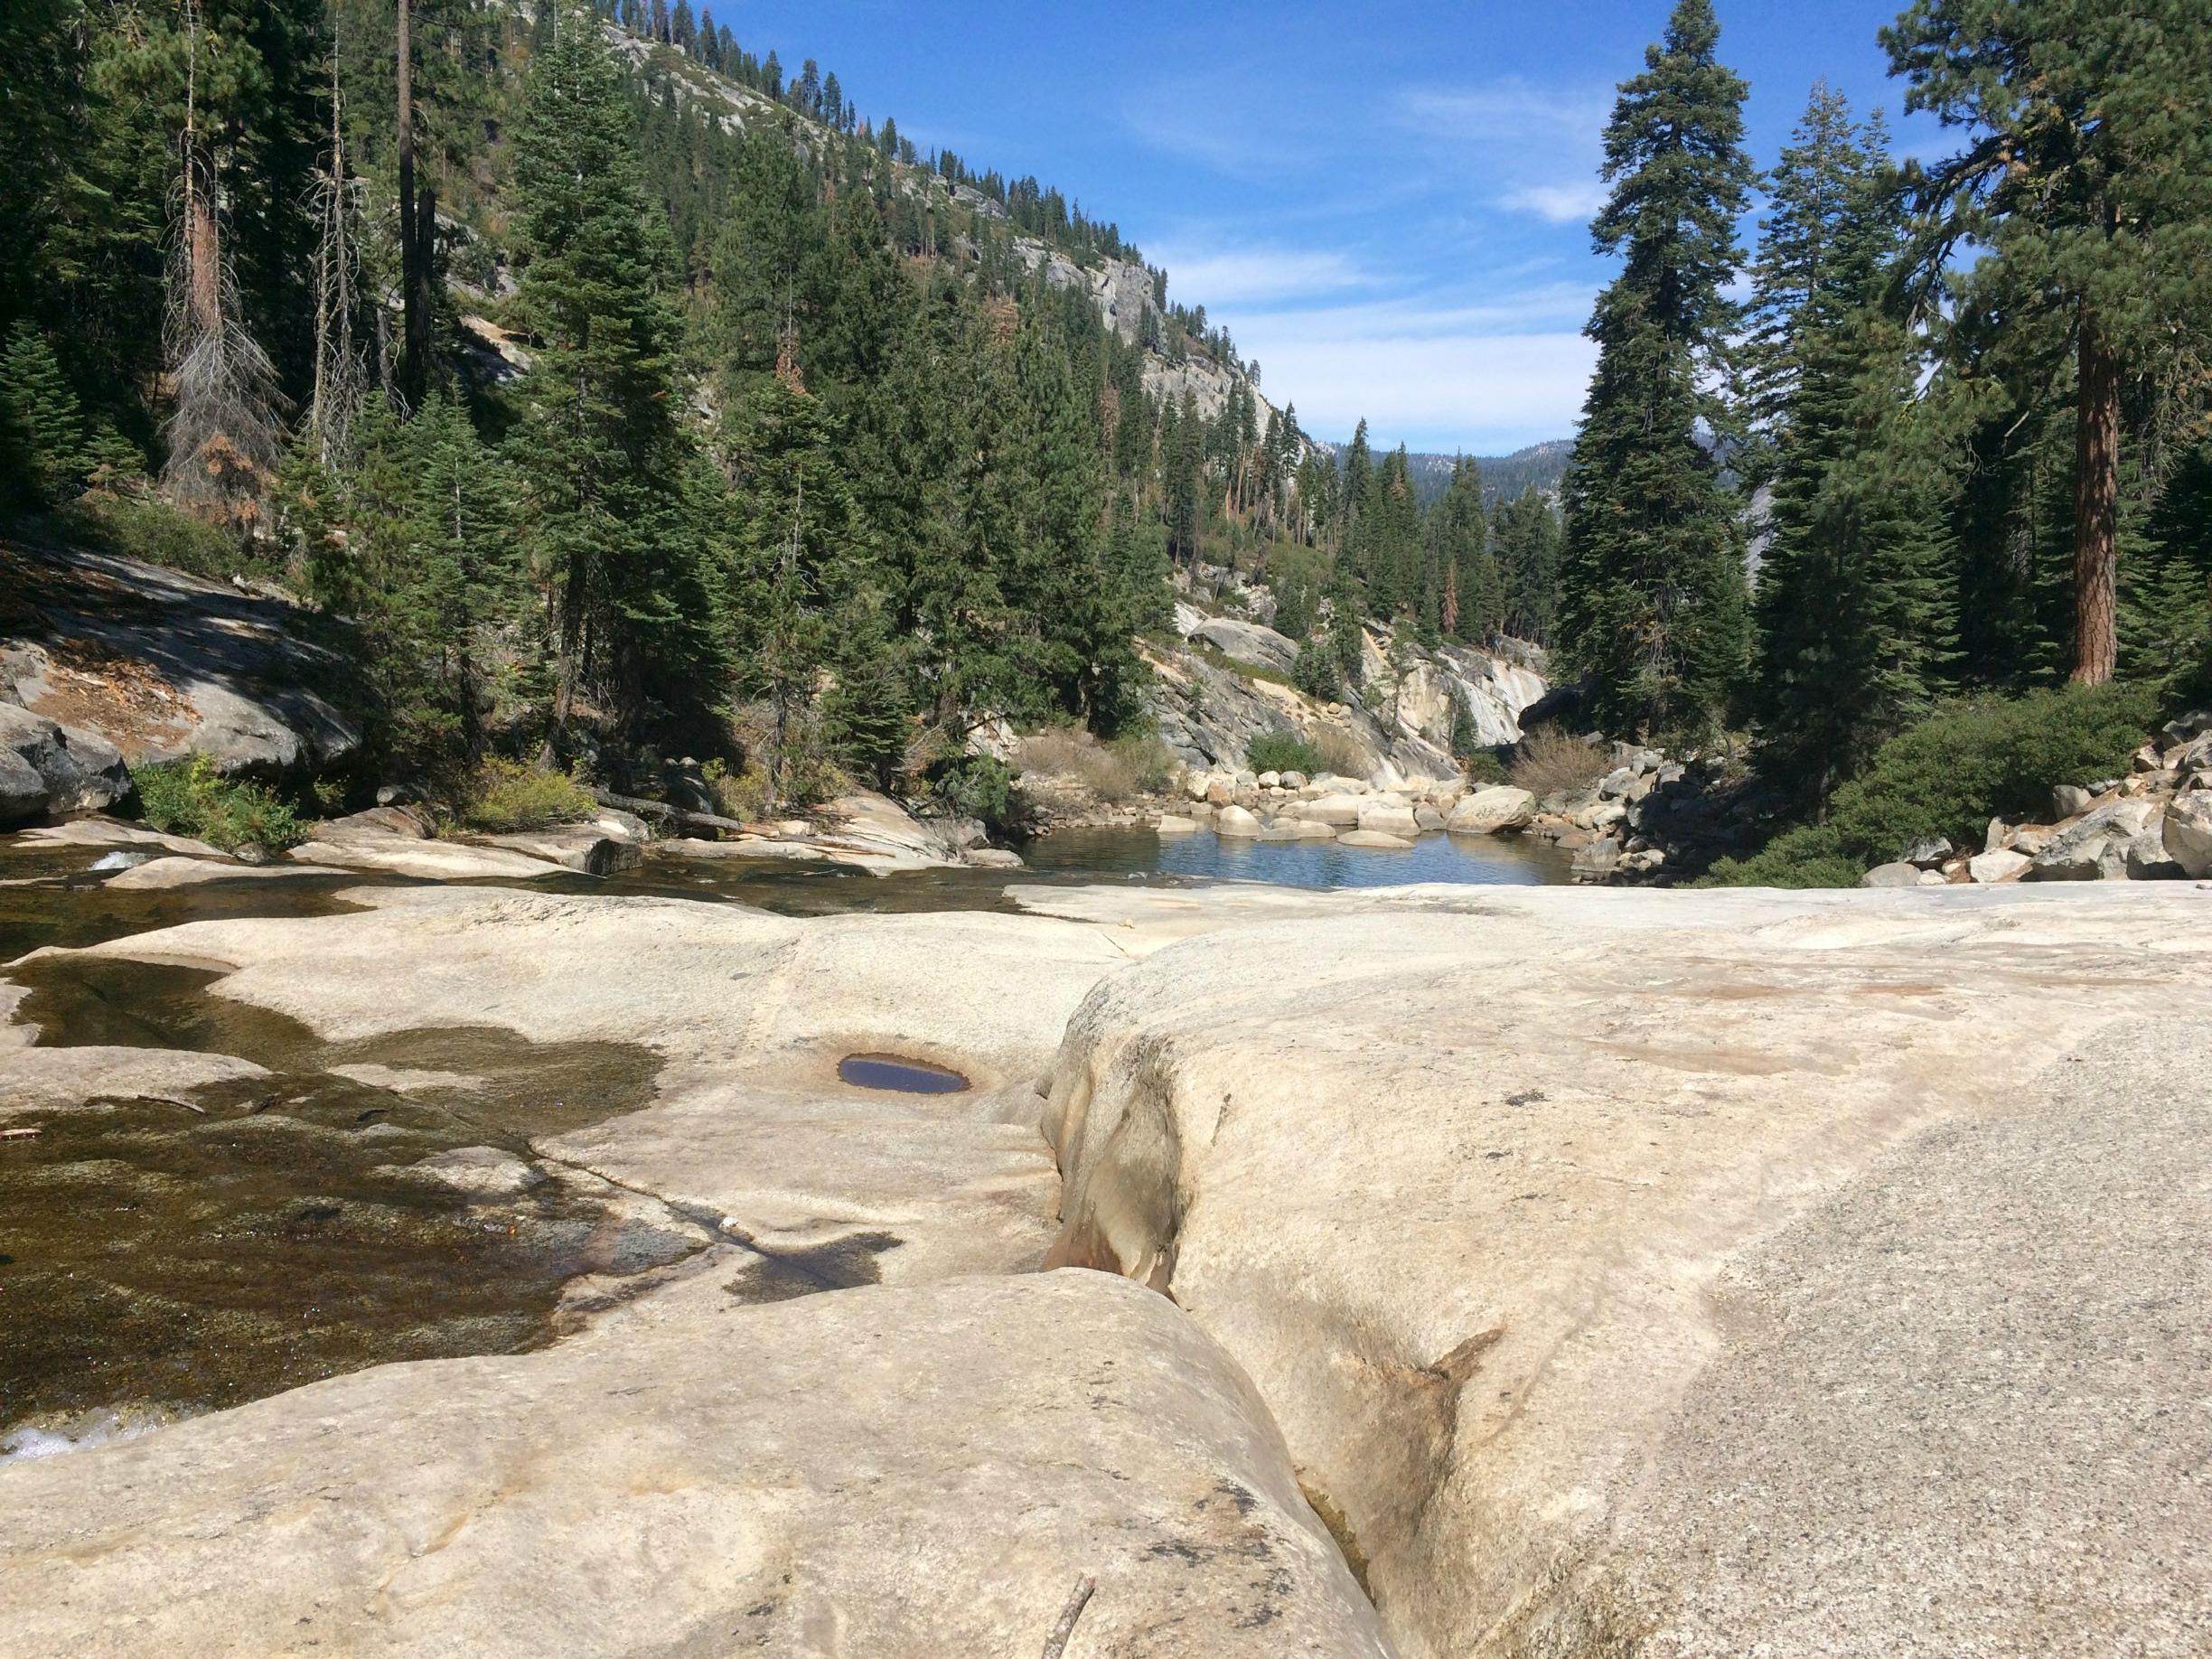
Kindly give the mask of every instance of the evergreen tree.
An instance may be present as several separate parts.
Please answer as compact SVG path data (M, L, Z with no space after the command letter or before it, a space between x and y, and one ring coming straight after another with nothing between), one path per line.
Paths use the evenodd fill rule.
M2094 684L2113 675L2117 655L2115 596L2122 518L2122 418L2127 386L2181 360L2201 359L2212 323L2212 269L2202 250L2212 206L2212 30L2200 0L2143 0L2121 7L2071 0L1917 0L1883 36L1894 73L1908 78L1907 106L1968 130L1968 147L1926 172L1910 172L1927 217L1922 257L1934 271L1964 242L1992 252L1954 277L1956 309L2000 314L2012 330L2048 316L2070 337L2076 397L2073 524L2073 678Z
M1729 431L1728 412L1708 383L1723 371L1738 311L1725 295L1740 257L1734 233L1754 174L1741 146L1744 82L1716 60L1719 32L1709 0L1678 0L1663 42L1647 50L1645 71L1624 85L1606 135L1605 178L1613 190L1592 226L1598 251L1624 258L1621 274L1601 296L1587 331L1600 351L1566 489L1567 534L1561 631L1570 662L1587 680L1591 713L1606 728L1643 733L1696 733L1718 721L1747 664L1748 634L1739 527L1711 445Z
M1427 526L1433 552L1433 573L1429 585L1437 598L1431 624L1446 637L1480 643L1504 625L1505 596L1501 573L1491 551L1489 525L1484 510L1482 471L1473 460L1463 456L1456 462L1447 491L1429 510Z
M524 485L523 514L557 618L558 682L550 742L558 750L580 696L595 688L625 724L656 694L670 705L690 704L713 689L699 683L705 595L695 527L686 521L686 443L675 418L682 404L676 367L677 323L661 292L661 275L672 259L663 219L646 204L638 177L635 127L618 67L587 19L568 18L550 54L533 66L516 157L517 224L525 255L516 299L535 336L533 361L517 393L521 413L511 448Z
M1770 396L1772 503L1757 597L1760 652L1752 701L1761 735L1760 766L1807 807L1819 811L1832 790L1933 700L1948 638L1942 504L1950 494L1925 412L1914 407L1919 364L1905 325L1883 312L1881 290L1901 244L1901 224L1881 167L1880 132L1854 129L1842 98L1821 86L1780 175L1756 273L1755 309L1762 320L1760 364Z
M1558 605L1561 542L1561 526L1551 504L1531 484L1517 499L1499 504L1494 521L1494 541L1504 596L1504 631L1512 636L1546 645L1551 643Z
M80 408L48 342L26 320L18 320L0 352L0 491L12 491L21 507L38 508L52 505L78 492L94 464Z

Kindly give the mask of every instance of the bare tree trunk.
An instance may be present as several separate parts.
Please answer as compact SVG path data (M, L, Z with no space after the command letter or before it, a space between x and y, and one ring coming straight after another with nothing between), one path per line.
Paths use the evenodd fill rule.
M2101 684L2112 679L2116 666L2116 576L2121 375L2116 357L2104 341L2094 312L2085 308L2079 338L2075 532L2076 659L2072 680L2080 684Z
M419 265L426 239L420 235L417 223L413 121L411 16L414 0L398 0L397 17L397 131L401 303L403 314L401 370L398 383L403 400L411 408L420 405L426 379L428 319L426 309L426 287Z

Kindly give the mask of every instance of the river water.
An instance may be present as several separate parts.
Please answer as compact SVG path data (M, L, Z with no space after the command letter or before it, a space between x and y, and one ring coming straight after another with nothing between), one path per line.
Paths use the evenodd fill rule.
M658 1260L692 1246L612 1214L568 1179L549 1180L493 1205L408 1175L409 1165L464 1148L490 1148L528 1160L534 1139L649 1102L659 1062L649 1051L605 1044L532 1045L498 1029L418 1032L370 1043L326 1044L303 1026L210 993L208 974L177 967L63 955L18 961L42 947L70 949L201 919L332 915L348 909L346 889L401 883L370 875L217 882L158 892L109 888L96 848L33 848L0 839L0 979L26 992L14 1017L43 1049L105 1045L220 1053L256 1062L269 1074L246 1083L12 1112L0 1105L0 1457L52 1451L385 1361L521 1349L550 1338L565 1285L615 1259ZM1009 885L1256 881L1322 888L1436 882L1527 885L1565 880L1567 860L1546 847L1429 836L1401 851L1101 830L1064 831L1026 846L1026 872L951 869L890 876L751 860L662 859L605 882L580 876L520 885L534 891L675 895L797 914L1010 908ZM377 1080L399 1073L434 1080L400 1090Z

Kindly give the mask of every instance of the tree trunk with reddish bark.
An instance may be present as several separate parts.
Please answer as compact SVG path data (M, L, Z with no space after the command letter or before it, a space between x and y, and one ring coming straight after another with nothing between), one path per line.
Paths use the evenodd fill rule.
M2120 370L2117 358L2104 340L2094 312L2085 310L2079 338L2075 539L2076 648L2073 680L2085 684L2101 684L2112 679L2116 666L2116 576L2120 426Z

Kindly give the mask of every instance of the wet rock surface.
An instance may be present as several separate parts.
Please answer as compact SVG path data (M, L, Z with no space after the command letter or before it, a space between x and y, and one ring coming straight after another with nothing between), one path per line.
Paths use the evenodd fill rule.
M619 1232L587 1197L549 1184L529 1158L530 1139L640 1106L650 1095L657 1061L644 1051L609 1043L533 1045L502 1031L455 1029L330 1045L296 1023L211 995L207 970L52 954L13 966L18 1025L80 1045L5 1048L0 1112L12 1137L0 1146L0 1279L10 1337L0 1348L0 1430L96 1408L211 1411L370 1364L531 1346L549 1338L562 1284L604 1261ZM472 1088L396 1092L344 1074L370 1062L469 1079ZM455 1159L464 1146L498 1161L503 1182L478 1159Z

